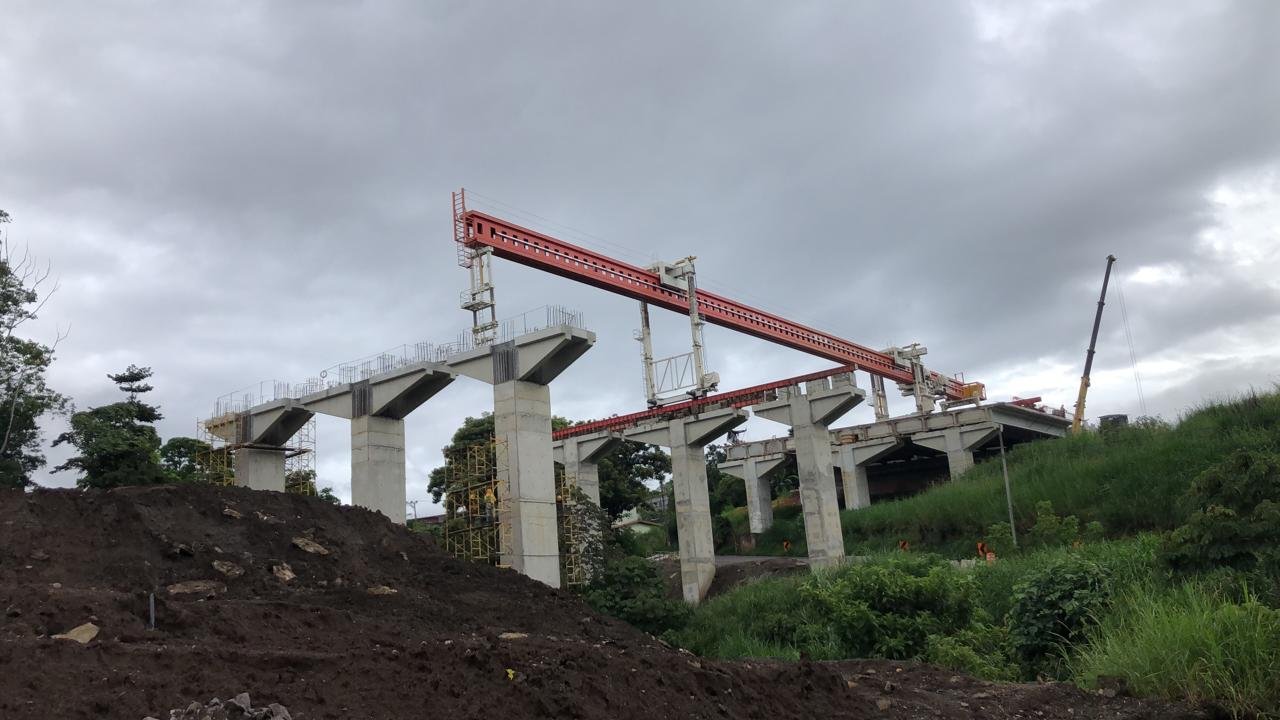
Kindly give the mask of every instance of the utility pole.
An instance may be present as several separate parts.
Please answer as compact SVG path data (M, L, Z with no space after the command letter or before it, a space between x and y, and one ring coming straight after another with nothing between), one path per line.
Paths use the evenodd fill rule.
M1108 255L1100 297L1098 302L1089 345L1087 351L1085 366L1080 385L1072 423L1072 434L1077 434L1081 431L1085 409L1087 392L1090 385L1090 378L1092 365L1095 353L1096 343L1101 321L1109 279L1113 265L1117 258L1113 255Z
M417 505L420 500L409 500L405 503L410 506L413 512L413 518L415 521L418 517L416 510Z

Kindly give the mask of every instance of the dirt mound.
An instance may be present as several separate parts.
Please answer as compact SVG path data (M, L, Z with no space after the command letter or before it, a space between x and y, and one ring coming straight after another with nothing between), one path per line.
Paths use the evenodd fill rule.
M185 486L97 491L0 492L0 718L164 717L168 709L248 691L257 702L285 705L294 718L547 717L617 718L964 717L1090 718L1193 717L1182 710L1153 703L1087 694L1064 685L994 685L923 666L875 661L832 663L714 662L673 650L628 625L592 613L571 594L547 588L514 573L453 560L425 539L362 509L331 506L314 499L233 488ZM51 637L87 624L97 627L66 640ZM155 628L150 630L150 598L154 593Z

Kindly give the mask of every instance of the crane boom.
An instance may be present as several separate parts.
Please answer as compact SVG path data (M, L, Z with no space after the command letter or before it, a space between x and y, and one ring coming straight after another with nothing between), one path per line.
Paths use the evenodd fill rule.
M483 212L460 208L455 217L455 241L468 248L488 247L497 256L679 313L688 313L689 299L687 293L662 284L658 274L515 224ZM911 384L915 379L910 368L900 366L892 356L700 289L695 289L697 306L704 319L708 322L811 354L903 384ZM927 378L943 387L947 400L961 400L984 396L984 386L980 383L967 383L929 371Z
M1078 393L1078 397L1072 423L1072 432L1077 434L1081 430L1084 416L1087 392L1090 385L1091 370L1095 353L1096 344L1105 303L1106 294L1112 267L1117 258L1113 255L1108 255L1101 291L1092 328L1090 342L1087 350L1086 359Z

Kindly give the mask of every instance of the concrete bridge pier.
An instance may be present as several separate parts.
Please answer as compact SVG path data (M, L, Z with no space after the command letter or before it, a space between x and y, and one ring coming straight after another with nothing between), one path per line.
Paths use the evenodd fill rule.
M734 459L736 455L731 447L729 458L718 466L722 473L743 479L745 484L750 532L754 534L763 533L773 525L773 512L770 480L768 476L785 461L786 455L782 452L776 452L754 457L748 455L740 459Z
M568 326L560 326L527 334L516 339L457 355L447 361L448 368L459 374L493 384L494 393L495 439L507 460L498 467L499 479L508 489L506 504L511 531L507 563L515 570L553 587L561 586L553 457L549 383L594 344L595 334Z
M705 445L748 420L747 412L736 408L728 408L637 427L624 431L626 439L669 448L671 452L673 483L680 554L682 592L685 602L695 606L703 599L715 575L715 557L706 468Z
M853 385L852 373L807 383L803 395L798 387L780 389L776 400L754 406L753 410L757 416L791 426L796 450L800 493L811 569L839 564L845 556L835 484L829 424L860 403L865 398L865 391Z
M233 458L236 484L258 490L285 491L285 455L287 442L311 419L312 413L291 399L285 399L261 405L239 414L224 416L206 423L206 428L214 435L229 443L237 445Z
M554 443L552 450L553 460L563 465L566 476L574 478L576 484L596 506L600 506L600 495L598 461L610 452L623 440L619 433L606 431L582 436L571 437Z
M895 437L888 437L837 446L836 451L841 472L846 509L861 509L869 506L871 502L866 465L900 448L903 444L901 440Z
M915 434L910 437L912 442L923 447L945 453L947 458L950 478L954 480L973 467L974 463L973 451L985 444L998 434L999 426L994 423L981 423L983 424L951 427L939 430Z
M404 418L453 381L456 377L436 363L419 363L377 375L363 381L331 387L298 400L310 411L351 420L351 466L352 504L382 513L395 523L406 523L406 478Z

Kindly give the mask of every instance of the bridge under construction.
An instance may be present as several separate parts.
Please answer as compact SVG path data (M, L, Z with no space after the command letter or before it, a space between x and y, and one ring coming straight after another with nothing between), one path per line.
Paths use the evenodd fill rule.
M704 450L755 416L787 426L787 436L749 441L734 436L720 469L745 481L752 532L763 532L772 521L768 477L789 456L794 456L811 567L830 566L845 557L839 509L856 509L968 471L977 458L1036 438L1062 436L1071 424L1063 412L1045 410L1034 399L987 404L984 384L930 370L922 363L927 349L916 343L876 350L699 288L693 257L638 267L468 207L465 190L453 194L452 223L457 262L470 276L459 305L471 315L471 330L451 344L420 343L331 368L300 384L274 383L221 399L201 428L225 461L227 481L259 489L285 491L296 458L314 456L314 447L299 441L317 413L351 422L352 503L405 522L405 418L460 376L492 385L495 433L492 451L465 464L474 472L445 503L451 517L465 523L478 554L553 586L582 580L578 567L564 558L575 554L582 540L564 529L564 506L578 495L599 504L598 461L623 439L661 446L670 451L684 600L694 605L704 597L716 570ZM597 342L578 313L549 306L543 315L498 320L491 266L495 258L538 269L637 301L646 408L552 432L550 385ZM707 322L833 362L831 369L734 390L720 390L720 376L707 368L701 332ZM688 316L689 353L655 359L649 314L654 307ZM874 423L833 429L830 425L862 402L872 403ZM914 402L914 412L898 418L889 416L886 380Z

